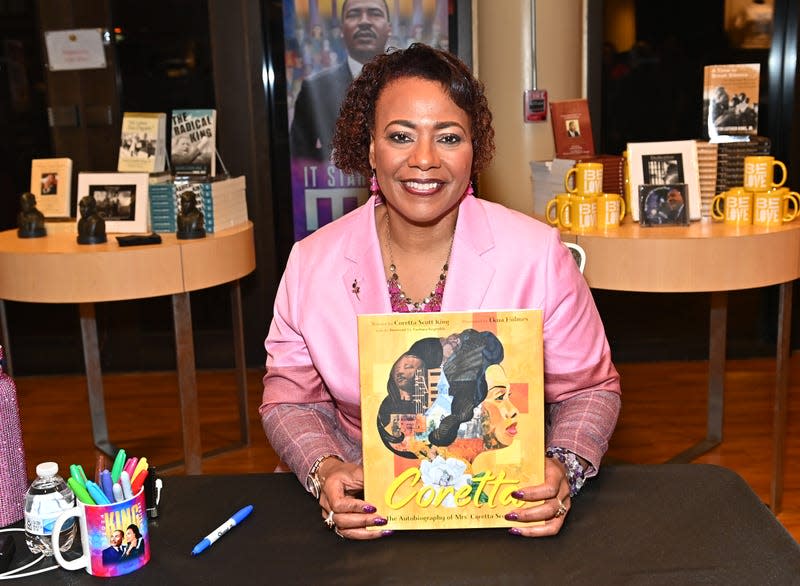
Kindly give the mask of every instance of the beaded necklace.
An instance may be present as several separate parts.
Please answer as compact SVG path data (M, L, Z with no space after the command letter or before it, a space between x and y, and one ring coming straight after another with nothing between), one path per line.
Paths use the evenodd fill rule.
M420 312L441 312L441 304L448 271L449 260L453 242L453 235L451 235L450 244L447 257L441 271L438 281L432 291L421 301L413 301L407 297L402 288L393 258L389 221L389 217L387 212L386 221L387 246L389 255L389 271L391 276L387 281L391 307L392 311L397 313Z

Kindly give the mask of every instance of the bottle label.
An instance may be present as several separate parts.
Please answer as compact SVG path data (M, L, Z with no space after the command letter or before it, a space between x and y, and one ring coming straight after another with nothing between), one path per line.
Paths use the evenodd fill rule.
M24 515L26 532L37 535L52 535L54 525L61 513L71 508L71 504L60 498L51 498L49 499L38 499L34 502L32 510ZM71 517L63 524L62 531L70 530L74 523L75 518Z

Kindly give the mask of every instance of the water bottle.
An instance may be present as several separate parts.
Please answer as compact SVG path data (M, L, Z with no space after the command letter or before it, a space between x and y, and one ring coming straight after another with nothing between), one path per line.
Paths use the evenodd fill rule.
M62 512L73 507L75 503L75 495L63 478L58 475L58 464L54 462L45 462L39 464L36 469L37 477L31 485L25 495L25 506L24 510L26 543L31 552L38 554L52 555L52 531L56 520ZM71 517L63 526L60 537L61 551L67 551L73 543L76 531L75 517Z
M24 514L24 499L28 482L17 395L15 383L5 369L3 347L0 345L0 526L10 525L21 520Z

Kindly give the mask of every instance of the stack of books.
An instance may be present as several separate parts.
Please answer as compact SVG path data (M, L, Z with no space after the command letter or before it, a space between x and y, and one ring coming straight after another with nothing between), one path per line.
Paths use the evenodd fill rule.
M698 167L700 184L701 210L701 218L706 218L710 217L712 200L716 194L718 155L718 144L703 140L697 140Z
M556 159L549 161L530 161L532 176L532 184L534 204L534 215L540 218L545 217L547 204L555 195L565 192L564 180L565 174L575 165L575 160L571 159Z
M187 190L194 191L198 209L204 214L204 225L206 233L212 233L241 225L248 221L245 176L209 181L173 181L149 185L151 224L153 232L176 232L180 195Z
M716 194L743 185L744 167L744 160L746 156L769 155L771 148L770 138L758 136L752 136L748 142L731 142L718 144Z

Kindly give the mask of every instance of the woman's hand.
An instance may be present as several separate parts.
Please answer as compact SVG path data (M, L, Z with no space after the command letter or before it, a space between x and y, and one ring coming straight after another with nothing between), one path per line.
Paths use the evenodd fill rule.
M375 507L355 497L363 491L363 468L359 465L343 462L330 457L322 463L320 476L325 478L320 495L321 515L326 521L331 520L334 531L340 536L345 538L367 540L390 535L393 531L366 530L366 527L386 525L387 520L376 513Z
M559 532L563 524L571 504L570 492L566 470L563 464L554 458L545 458L545 480L543 484L518 490L512 496L528 502L544 501L538 506L522 509L518 509L507 514L505 519L523 522L529 522L544 521L544 523L521 527L513 527L508 531L515 535L530 537L552 536Z

